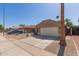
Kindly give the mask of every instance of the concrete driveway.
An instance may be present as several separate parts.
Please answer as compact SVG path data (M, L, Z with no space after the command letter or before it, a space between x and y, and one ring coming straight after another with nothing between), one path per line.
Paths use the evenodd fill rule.
M34 40L32 39L32 41L30 40L32 44L30 44L29 40L28 40L29 38L27 40L24 39L19 41L20 40L10 39L10 38L6 38L2 36L2 34L0 34L0 55L2 55L2 56L55 56L56 55L43 49L45 47L40 48L41 46L40 44L45 44L45 43L43 43L43 41L40 42L38 42L38 40L36 41L35 42L37 42L40 43L40 44L36 44L36 43L34 43ZM26 40L28 43L25 43ZM33 45L36 44L36 46ZM46 43L47 41L45 41ZM38 45L39 47L37 47ZM32 42L33 41L33 42ZM41 43L42 42L42 43ZM48 43L47 43L48 44ZM40 45L40 46L39 45ZM46 46L46 45L45 46Z

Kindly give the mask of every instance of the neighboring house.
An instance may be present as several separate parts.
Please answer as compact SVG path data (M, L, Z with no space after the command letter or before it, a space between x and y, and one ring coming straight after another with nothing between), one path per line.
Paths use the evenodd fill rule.
M37 30L38 28L38 33L41 35L54 36L60 36L60 22L49 19L48 19L46 20L45 20L36 25Z
M30 26L22 26L18 27L19 30L23 30L24 32L31 33L35 33L35 28L37 28L33 25L28 25Z

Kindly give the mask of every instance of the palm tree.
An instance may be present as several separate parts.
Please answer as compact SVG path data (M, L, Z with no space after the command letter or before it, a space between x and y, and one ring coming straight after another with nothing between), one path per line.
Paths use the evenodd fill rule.
M59 19L59 16L56 16L56 19Z

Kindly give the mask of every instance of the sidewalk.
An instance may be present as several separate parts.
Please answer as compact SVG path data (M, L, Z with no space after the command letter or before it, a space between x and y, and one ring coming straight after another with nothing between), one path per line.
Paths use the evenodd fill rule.
M67 46L65 47L60 46L58 41L56 42L51 43L50 45L45 48L45 50L46 50L53 53L58 55L59 56L78 56L77 51L72 39L70 38L72 37L67 36L66 38Z

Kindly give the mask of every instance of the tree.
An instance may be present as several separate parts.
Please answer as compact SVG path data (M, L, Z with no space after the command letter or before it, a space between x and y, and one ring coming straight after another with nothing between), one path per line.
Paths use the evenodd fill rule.
M73 22L72 24L71 19L67 18L65 20L65 34L68 35L72 35L72 34Z
M73 22L72 24L71 19L67 18L65 20L65 26L68 27L72 27L73 26Z
M0 30L2 31L4 28L2 24L0 24Z
M78 21L79 23L79 19L78 17Z
M56 19L59 19L59 16L56 16Z

